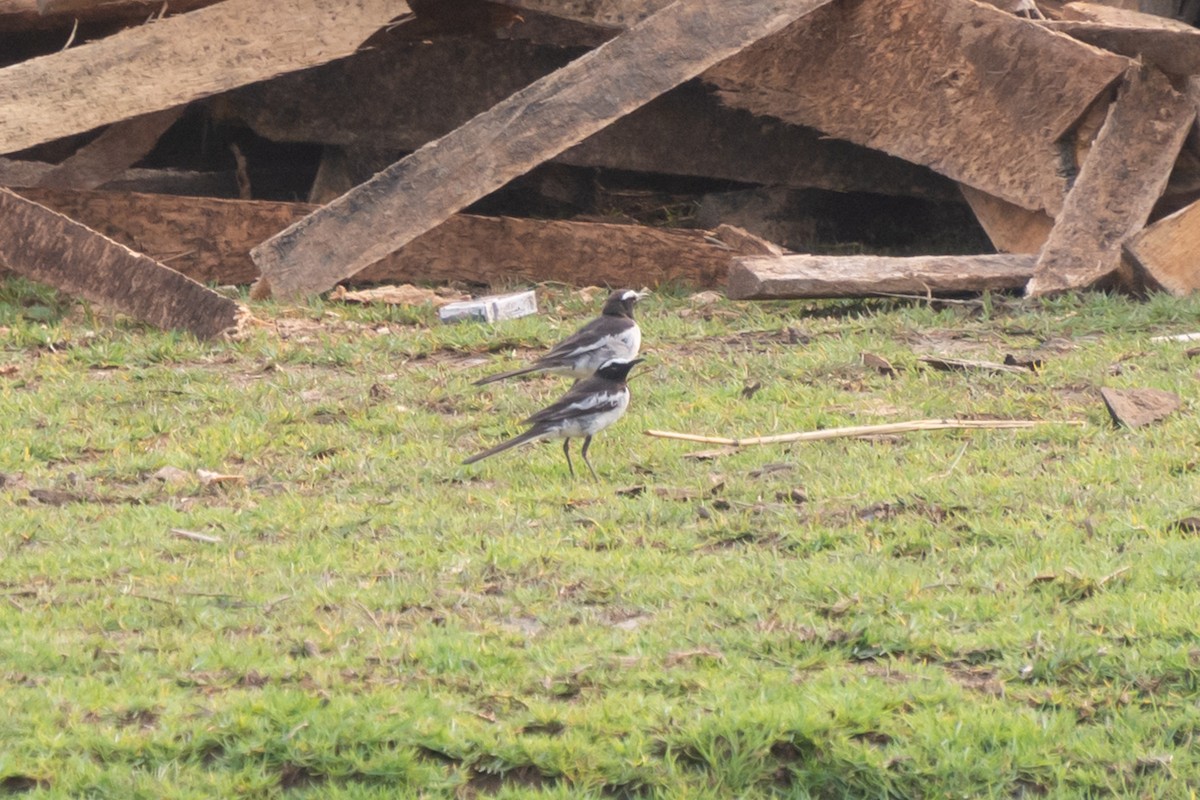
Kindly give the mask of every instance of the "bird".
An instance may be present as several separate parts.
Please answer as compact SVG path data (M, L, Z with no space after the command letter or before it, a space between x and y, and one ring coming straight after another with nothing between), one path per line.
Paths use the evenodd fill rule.
M609 295L599 317L595 318L530 365L515 370L489 375L475 381L473 385L479 386L529 373L544 372L570 376L579 379L589 377L606 362L617 359L632 360L638 355L641 342L641 332L633 316L634 305L647 293L620 288Z
M625 359L618 358L607 361L589 377L578 381L556 402L527 418L521 424L531 426L525 432L489 449L471 456L461 463L467 465L528 442L559 438L564 439L563 449L571 476L575 477L569 446L571 438L583 437L582 457L593 478L599 480L587 456L588 449L594 435L613 424L625 414L630 401L630 392L626 381L632 367L645 360L641 358Z

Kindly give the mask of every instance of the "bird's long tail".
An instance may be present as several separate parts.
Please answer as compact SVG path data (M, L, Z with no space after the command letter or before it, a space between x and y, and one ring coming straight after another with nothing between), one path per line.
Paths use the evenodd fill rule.
M515 437L499 444L494 447L471 456L463 461L462 464L467 465L528 442L542 438L542 434L534 430L530 430Z
M475 381L472 385L479 386L506 379L543 370L545 366L537 364L506 372L498 373L486 376Z

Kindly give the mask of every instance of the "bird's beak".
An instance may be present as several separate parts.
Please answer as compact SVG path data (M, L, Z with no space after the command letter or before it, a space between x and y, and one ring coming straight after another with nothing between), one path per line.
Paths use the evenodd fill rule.
M636 296L638 300L644 299L653 293L648 289L643 288L642 290L635 292Z

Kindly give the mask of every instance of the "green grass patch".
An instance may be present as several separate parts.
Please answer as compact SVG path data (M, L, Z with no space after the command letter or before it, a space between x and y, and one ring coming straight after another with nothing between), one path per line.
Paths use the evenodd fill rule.
M660 292L640 306L647 361L634 375L632 411L590 449L602 482L570 479L558 445L536 445L463 468L460 459L520 430L516 422L565 391L564 381L542 376L476 389L471 380L529 357L590 318L597 305L563 289L542 290L543 315L494 326L439 326L432 310L256 305L255 315L272 323L240 342L208 344L113 319L16 279L0 286L0 565L0 797L544 797L1188 797L1199 789L1200 539L1174 521L1200 514L1200 431L1195 414L1197 368L1182 344L1149 342L1150 336L1195 330L1200 301L1155 297L1142 304L1098 294L1035 304L1001 299L947 306L895 301L695 305L684 292ZM643 436L651 428L740 437L948 415L1083 421L1020 431L947 432L757 448L686 458L704 447ZM1098 395L1101 387L1155 387L1179 393L1185 406L1160 423L1133 430L1112 427ZM1020 375L933 371L917 361L925 353L987 361L1038 351L1042 369ZM864 351L887 358L898 370L891 377L862 364ZM219 539L180 538L177 529Z

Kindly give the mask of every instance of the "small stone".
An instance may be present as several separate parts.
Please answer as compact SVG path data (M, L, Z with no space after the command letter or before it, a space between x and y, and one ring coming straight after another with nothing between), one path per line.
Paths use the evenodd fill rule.
M190 473L182 469L168 465L160 469L153 474L154 478L170 485L176 485L188 482L192 477Z

